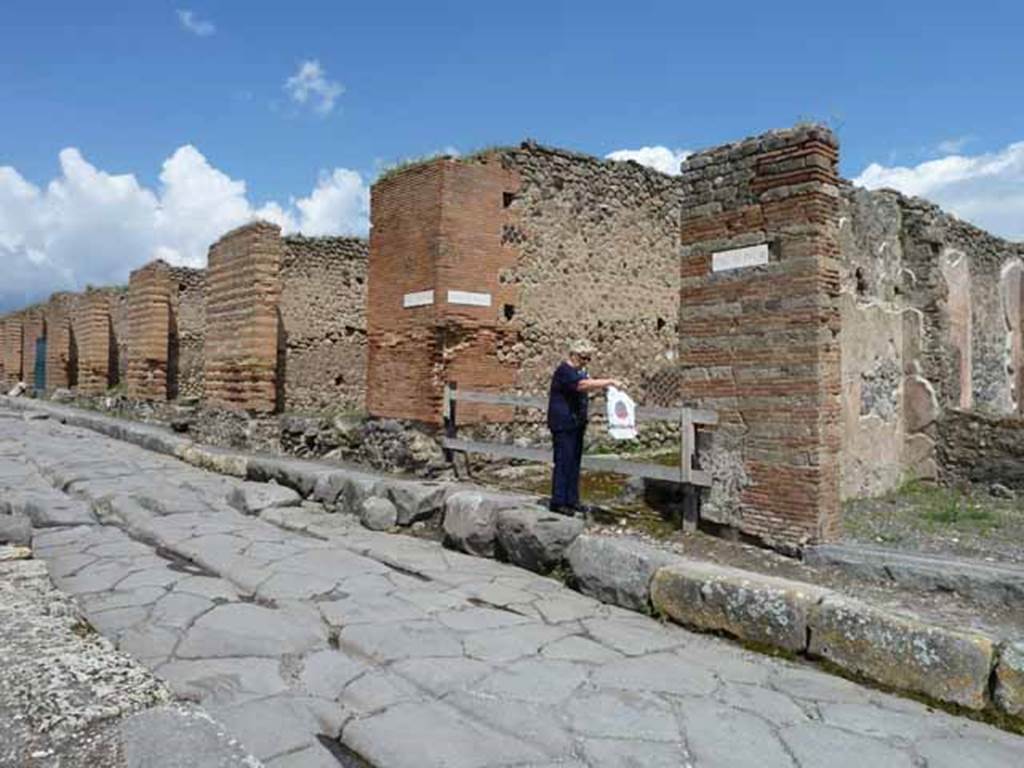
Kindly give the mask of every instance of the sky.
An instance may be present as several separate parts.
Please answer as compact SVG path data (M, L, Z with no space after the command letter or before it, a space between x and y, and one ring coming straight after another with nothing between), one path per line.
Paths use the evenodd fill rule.
M462 153L528 138L601 156L634 159L673 173L687 152L803 121L825 122L841 139L841 173L866 187L890 186L931 199L962 217L1007 238L1024 241L1024 2L974 1L747 2L465 1L208 2L4 0L0 13L0 312L62 290L127 281L128 271L154 258L201 267L209 244L232 227L259 216L305 234L366 234L370 184L390 164L439 152Z

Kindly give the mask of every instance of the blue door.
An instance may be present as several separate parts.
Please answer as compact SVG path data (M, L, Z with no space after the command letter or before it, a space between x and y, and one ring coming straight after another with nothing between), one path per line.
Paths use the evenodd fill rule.
M34 377L34 388L38 391L44 391L46 387L46 351L47 347L46 336L36 339L36 351Z

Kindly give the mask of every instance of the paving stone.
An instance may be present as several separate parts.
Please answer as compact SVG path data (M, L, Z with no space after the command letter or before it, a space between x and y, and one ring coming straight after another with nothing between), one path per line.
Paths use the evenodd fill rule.
M30 519L34 528L86 525L95 525L97 521L88 505L84 502L54 493L50 494L25 494L12 500L10 504L13 513L24 515Z
M500 698L553 704L565 700L587 680L590 670L586 666L572 662L530 658L515 662L498 670L474 686L474 691L481 694L492 694Z
M339 642L343 648L352 648L377 661L387 661L416 657L458 657L463 655L462 644L455 633L431 621L409 621L392 624L374 625L368 624L345 627L339 635Z
M672 654L656 653L649 655L609 662L593 673L593 683L601 687L668 693L678 695L707 696L718 686L713 670L686 663L685 657Z
M167 681L177 696L201 702L206 705L223 704L236 704L250 699L266 697L288 691L288 685L281 677L278 660L265 658L226 658L189 661L172 661L160 666L157 672L160 677Z
M694 765L688 758L689 754L682 744L648 742L625 739L585 739L582 744L587 766L591 768L681 768Z
M320 595L325 595L332 592L340 579L329 573L322 574L286 572L272 573L256 588L256 596L263 601L296 600L308 600Z
M286 654L301 654L327 642L321 623L294 612L271 609L256 605L242 603L221 605L204 615L188 630L177 651L178 658L211 658L237 656L261 656L276 657Z
M353 658L340 651L332 649L325 649L306 656L303 660L302 670L299 679L304 689L314 696L327 699L336 699L351 681L371 668L368 664Z
M530 618L504 610L469 605L457 610L443 611L435 614L434 618L451 629L461 632L473 632L501 627L508 627L532 623Z
M866 766L884 766L888 768L911 768L916 764L910 753L868 737L848 733L835 728L813 722L791 726L780 731L780 737L796 758L800 766L827 766L831 768L862 768Z
M312 499L321 503L330 510L354 514L358 513L362 501L373 494L374 489L381 478L376 475L345 469L326 472L319 478L314 488Z
M317 723L305 707L296 704L289 696L280 696L250 701L236 705L210 708L211 714L224 723L255 756L263 761L316 744L315 735L318 731Z
M543 646L563 638L572 632L572 628L535 624L529 624L520 626L487 630L470 634L464 637L465 652L469 657L492 662L506 662L538 654Z
M518 699L505 699L479 692L472 688L448 696L445 700L465 715L492 728L508 733L540 749L551 759L567 760L574 755L577 739L567 727L560 705L553 705Z
M497 522L497 541L502 554L511 562L519 566L538 573L547 573L562 561L565 551L582 531L585 523L580 519L568 517L537 508L500 509Z
M1020 766L1022 750L1020 743L1012 743L1008 738L994 737L992 738L973 738L939 739L931 740L918 745L917 752L927 763L928 768L986 768L998 766ZM851 767L856 764L850 762Z
M987 704L987 687L993 663L993 643L984 636L926 624L909 617L899 616L850 598L832 596L824 599L814 610L809 620L811 632L808 652L836 664L845 669L898 689L920 692L940 700L975 709L983 709Z
M649 620L636 620L640 617L588 619L582 622L590 638L601 644L614 649L628 656L644 655L653 652L675 648L684 644L688 639L685 633L673 631Z
M234 508L246 514L256 515L267 509L282 507L293 507L299 505L302 497L294 489L278 485L272 482L268 483L242 482L235 486L227 495L227 503Z
M246 478L252 481L265 482L273 481L280 485L295 489L304 499L312 494L318 480L331 470L323 466L302 461L269 457L250 456L246 466Z
M397 596L390 596L371 593L367 595L354 596L340 600L320 603L319 608L324 618L330 625L338 627L369 623L378 624L426 619L427 615L423 610Z
M391 668L398 674L437 696L443 696L455 690L470 686L488 674L494 669L490 664L469 658L419 658L396 662Z
M826 591L811 585L678 557L673 564L660 568L654 575L651 587L651 598L656 611L682 624L704 630L724 631L739 638L791 651L802 651L807 645L807 620L812 607L825 596Z
M339 768L339 761L329 750L320 744L318 744L271 759L265 763L265 768Z
M809 719L807 713L789 696L757 685L736 683L723 685L716 696L729 708L751 712L777 725L789 725L804 722Z
M359 714L369 714L400 703L420 700L425 697L412 683L392 673L387 669L376 669L359 676L347 685L338 697L339 702L349 711Z
M676 556L634 540L582 534L572 543L566 552L566 558L574 580L581 592L604 602L646 613L651 612L650 597L650 586L652 577L657 569L672 562Z
M766 722L752 714L719 705L711 705L703 701L682 701L679 706L683 716L687 745L696 765L709 768L732 768L738 766L749 766L753 768L795 768L791 757L776 734ZM807 765L822 765L825 763L808 763Z
M151 709L134 715L120 722L118 728L124 768L182 768L186 759L189 768L254 768L255 762L249 752L221 725L196 708L181 704Z
M994 693L994 699L997 706L1003 711L1016 716L1024 716L1024 639L1006 643L1002 648L996 668L996 685Z
M116 644L119 649L133 656L152 667L165 662L172 654L180 639L180 633L176 630L169 628L146 624L140 624L123 632L118 636Z
M899 741L912 742L924 739L944 738L957 736L960 722L957 718L947 716L943 713L917 710L912 712L898 711L872 703L821 703L817 707L822 722L849 731L884 740L893 740L894 733Z
M503 763L511 765L542 761L546 757L541 751L517 739L475 724L450 707L440 703L416 703L398 705L374 716L352 722L344 729L344 742L373 764L393 768L482 768L493 762L493 755L500 755Z
M546 658L599 664L624 657L620 653L589 639L573 635L555 641L544 646L540 654Z
M564 707L573 730L581 735L604 738L632 739L646 741L678 742L681 736L676 719L670 706L653 695L632 691L599 691L574 696Z

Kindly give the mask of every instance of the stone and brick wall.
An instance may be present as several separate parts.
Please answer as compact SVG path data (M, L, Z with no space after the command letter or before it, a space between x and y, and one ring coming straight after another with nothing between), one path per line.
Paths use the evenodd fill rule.
M46 349L46 392L77 385L77 343L72 332L72 312L75 299L74 294L61 292L53 295L44 307L47 340Z
M591 368L626 380L640 402L666 404L678 401L679 372L675 361L679 279L677 263L678 195L673 178L633 163L607 161L525 142L520 148L500 149L461 159L441 158L403 170L383 179L373 189L368 320L370 342L368 406L372 414L438 422L444 381L468 388L543 393L571 338L590 337L600 349ZM509 418L509 409L460 405L460 422Z
M112 291L91 289L76 297L72 310L72 330L77 351L77 386L80 392L90 394L103 393L116 378L116 343L113 336L110 310L112 298Z
M23 317L21 313L15 313L5 317L0 328L0 354L3 358L4 380L5 389L21 381L24 380L23 364L22 339Z
M279 314L280 272L284 249L278 226L257 221L227 233L210 248L206 284L206 329L204 351L204 394L208 404L227 408L257 411L275 411L283 404L279 399L283 394L278 385L279 368L283 366L284 344Z
M200 399L204 394L204 346L206 330L205 270L182 267L172 267L169 272L170 286L170 339L168 373L168 397L172 399Z
M38 339L46 337L46 322L41 305L36 305L23 311L23 378L30 389L34 389L36 384L35 374L36 370L36 352Z
M285 410L318 410L328 408L355 411L363 410L366 392L367 344L366 337L367 241L359 238L290 236L285 238L281 270L280 309L285 346L283 381Z
M684 371L683 396L688 403L713 408L721 415L709 464L715 482L701 514L768 541L794 543L832 539L839 533L840 386L837 141L826 128L811 126L776 132L691 155L682 166L680 360ZM754 265L727 268L738 261Z
M998 483L1022 491L1024 487L1024 419L1014 415L998 415L949 409L936 424L937 453L942 475L946 480L993 484Z
M128 396L139 399L165 400L168 393L168 371L170 340L170 303L171 285L170 268L164 261L156 261L130 273L128 304L127 355L128 360L126 382Z

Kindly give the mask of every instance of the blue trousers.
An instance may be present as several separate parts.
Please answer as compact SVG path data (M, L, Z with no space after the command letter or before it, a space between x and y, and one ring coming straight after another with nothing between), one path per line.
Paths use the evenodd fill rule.
M552 477L551 508L566 507L574 507L579 505L579 479L585 427L575 429L552 431L554 467Z

